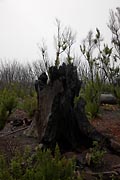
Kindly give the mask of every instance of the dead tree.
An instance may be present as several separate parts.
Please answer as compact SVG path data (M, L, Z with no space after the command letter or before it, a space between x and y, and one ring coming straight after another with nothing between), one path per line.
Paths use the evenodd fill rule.
M58 68L55 66L49 68L49 75L50 81L48 84L44 83L44 87L41 88L40 80L37 81L38 105L38 109L36 113L36 122L38 134L39 143L42 143L44 148L49 148L53 151L57 142L61 150L61 151L78 150L82 146L88 147L92 146L93 141L97 141L103 145L112 148L111 144L111 140L106 137L97 131L89 122L85 113L85 101L81 98L79 98L78 102L74 103L75 97L79 96L81 86L81 82L78 78L77 72L77 68L72 64L67 65L64 63ZM43 75L40 76L41 82Z

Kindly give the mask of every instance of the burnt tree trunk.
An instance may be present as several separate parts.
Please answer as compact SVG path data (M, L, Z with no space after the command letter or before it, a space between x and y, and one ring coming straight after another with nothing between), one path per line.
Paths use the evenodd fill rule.
M81 82L78 78L77 72L77 68L72 64L66 65L64 62L63 65L58 68L54 67L50 67L49 71L49 75L50 79L49 83L47 85L47 76L45 73L41 75L35 85L38 96L38 109L36 113L36 120L38 135L39 142L43 144L43 147L49 148L53 151L57 142L62 152L63 151L74 150L78 150L82 146L90 147L93 141L95 140L106 146L110 147L110 140L101 134L91 125L86 116L85 111L85 102L81 97L75 105L74 100L79 94L81 86Z

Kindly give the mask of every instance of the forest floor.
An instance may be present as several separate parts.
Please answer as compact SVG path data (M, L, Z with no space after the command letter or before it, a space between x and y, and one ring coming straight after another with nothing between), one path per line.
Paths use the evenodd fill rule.
M11 125L9 121L4 129L5 130L0 131L0 151L1 151L7 155L8 159L12 157L16 149L20 149L23 150L26 145L28 145L33 149L38 145L38 141L36 138L30 137L26 137L23 132L29 127L24 125L17 127L13 130L11 127ZM105 104L107 105L102 105L100 108L100 112L98 116L92 120L91 119L91 124L100 132L105 135L111 138L112 138L119 143L120 143L120 107L117 105L109 105ZM120 179L120 156L116 154L114 154L109 151L104 155L102 168L96 169L92 169L92 168L88 166L82 167L82 172L84 171L85 176L84 174L86 180L92 180L97 179L95 178L100 179L102 175L104 178L102 179L110 180L108 179L115 180ZM87 151L85 149L85 153L84 150L81 154L77 154L77 158L81 160L85 155ZM65 154L67 157L71 157L74 153L69 152ZM24 112L18 111L17 112L19 115L21 112L21 116L26 116ZM20 132L16 130L21 129ZM11 133L15 131L17 132L15 133Z
M116 141L120 143L120 107L117 105L113 105L105 104L101 106L100 110L100 114L96 118L91 121L91 124L95 127L96 127L97 130L104 134L109 136L110 137L114 138Z
M116 105L113 105L105 104L100 107L100 114L95 118L91 121L91 123L98 131L107 136L110 138L114 139L116 142L120 143L120 106ZM101 171L108 172L108 175L106 174L105 178L109 177L109 171L113 171L113 174L116 170L119 174L117 177L116 175L112 175L111 179L115 180L119 179L120 180L120 156L112 153L111 152L107 152L104 156L103 161L103 170ZM92 180L92 178L90 179ZM109 178L107 179L109 180Z

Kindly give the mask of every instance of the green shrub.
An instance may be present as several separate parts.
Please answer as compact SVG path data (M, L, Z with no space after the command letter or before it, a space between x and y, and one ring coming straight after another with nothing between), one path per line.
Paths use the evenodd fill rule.
M80 95L80 96L84 98L86 102L86 106L85 107L86 113L88 117L89 118L91 118L89 119L93 118L98 115L100 104L100 100L99 102L101 90L99 82L97 80L96 82L88 81L86 84L85 88L81 90Z
M98 142L97 141L93 141L93 146L90 150L90 154L89 165L91 165L95 167L96 168L101 166L103 162L103 156L105 155L106 151L101 149L101 148Z
M61 157L61 155L58 146L56 146L54 157L51 155L51 151L50 150L44 151L42 153L42 151L38 149L36 156L37 161L35 167L36 165L36 173L34 175L35 180L39 179L50 180L60 180L58 179L66 180L70 180L75 179L75 163L73 159L71 159L67 160L65 157Z
M44 151L40 150L42 149L37 148L36 152L33 153L35 154L31 154L31 151L28 150L23 153L23 155L19 154L21 153L16 153L16 154L8 165L7 165L3 156L0 156L0 163L2 163L0 166L0 179L5 180L5 178L10 180L79 180L82 178L81 177L76 175L75 170L75 163L74 159L65 159L67 158L61 156L58 146L56 146L56 148L54 156L52 155L50 150Z
M9 90L5 89L1 92L1 97L0 98L1 102L0 102L4 108L5 110L6 108L6 112L7 110L9 114L11 114L13 109L16 108L17 104L17 99L16 95L13 91L8 89Z
M3 155L0 155L0 180L8 180L6 179L10 180L14 180L13 179L10 175L10 172L9 172L7 164L5 159Z
M35 92L33 96L31 96L29 95L24 98L23 101L18 104L18 108L25 110L29 115L30 117L34 115L34 111L37 107L37 98Z
M118 86L116 86L115 89L115 93L119 106L120 104L120 87Z
M113 93L113 92L114 86L113 88L112 84L108 83L104 83L102 87L102 93Z
M5 108L1 105L0 106L0 130L4 128L8 115L8 114Z
M16 94L18 98L23 98L27 95L26 91L27 90L19 85L21 84L13 84L12 87L11 87Z
M23 98L23 99L28 95L29 95L33 96L35 89L34 91L34 87L32 84L30 88L29 84L27 87L27 84L15 83L16 82L12 83L11 83L8 88L9 89L15 93L18 98Z
M85 108L87 115L88 119L91 119L97 116L99 112L99 104L100 103L96 102L87 101L86 107Z
M7 118L12 112L17 105L17 98L14 92L8 89L4 88L4 89L0 91L0 129L3 129L6 122Z

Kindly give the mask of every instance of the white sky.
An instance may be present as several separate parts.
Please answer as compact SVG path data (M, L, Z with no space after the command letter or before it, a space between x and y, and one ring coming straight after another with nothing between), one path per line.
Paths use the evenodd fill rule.
M0 0L0 58L5 59L3 58L11 59L15 58L22 62L27 60L31 61L36 59L39 57L37 43L41 43L42 39L45 38L50 54L53 50L54 46L53 36L56 32L55 19L56 18L60 19L63 25L70 25L73 31L77 32L77 39L81 44L81 40L85 38L89 30L94 30L98 27L106 40L110 40L111 33L107 27L107 23L109 19L109 9L115 10L116 7L120 6L120 0Z

